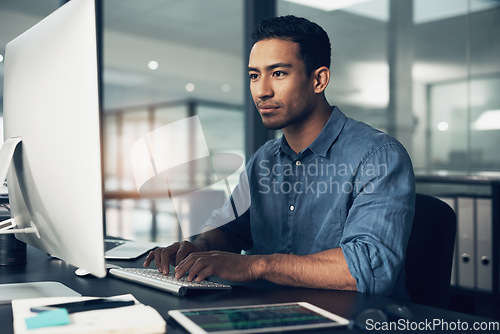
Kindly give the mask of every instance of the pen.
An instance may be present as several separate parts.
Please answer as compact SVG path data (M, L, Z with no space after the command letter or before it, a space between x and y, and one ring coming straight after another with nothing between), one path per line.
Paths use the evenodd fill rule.
M29 311L37 313L54 310L58 309L63 308L67 309L68 313L72 313L81 312L100 309L105 309L122 307L127 306L134 305L135 302L132 300L126 300L104 299L95 299L68 303L56 304L35 307L31 307Z

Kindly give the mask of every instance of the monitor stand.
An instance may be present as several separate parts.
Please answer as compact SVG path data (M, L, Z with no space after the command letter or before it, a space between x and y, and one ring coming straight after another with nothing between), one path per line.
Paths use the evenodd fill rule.
M5 284L0 284L0 304L9 303L14 299L29 298L50 297L73 296L82 296L80 294L61 283L57 282L46 281L42 282L17 283ZM5 141L0 150L0 179L2 183L5 179L16 149L23 140L19 136ZM33 222L31 222L31 227L21 229L15 228L16 224L15 220L12 218L7 220L2 221L0 225L0 234L36 233L38 237L40 237L37 229Z
M15 151L18 146L22 141L22 137L12 137L5 141L0 150L0 182L4 182L6 178L8 170L11 164ZM17 225L14 218L2 221L0 227L0 234L12 234L31 233L35 233L39 238L40 236L36 227L34 223L30 222L31 227L24 228L20 229L20 228L14 229Z
M0 305L9 303L15 299L37 298L54 297L78 297L82 295L59 282L47 281L41 281L39 282L16 283L0 284Z

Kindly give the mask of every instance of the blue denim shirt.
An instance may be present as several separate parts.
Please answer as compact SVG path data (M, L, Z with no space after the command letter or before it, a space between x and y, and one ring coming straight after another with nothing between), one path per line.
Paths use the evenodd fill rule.
M334 248L341 247L350 271L356 282L358 291L386 295L401 296L404 292L404 271L405 253L414 213L415 184L411 161L404 147L395 139L362 123L346 117L338 108L334 106L332 115L320 134L310 146L297 154L288 146L285 137L267 142L249 160L246 167L247 179L242 177L232 196L238 193L243 198L248 191L251 199L250 208L236 219L223 226L219 223L228 218L228 207L215 211L207 224L217 226L244 249L256 254L290 253L297 254L310 254Z

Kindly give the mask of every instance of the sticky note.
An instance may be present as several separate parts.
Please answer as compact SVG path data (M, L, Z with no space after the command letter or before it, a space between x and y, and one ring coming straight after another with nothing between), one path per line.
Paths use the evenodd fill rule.
M36 316L25 319L27 329L33 329L47 327L55 326L66 325L70 323L70 318L68 313L65 308L58 309L49 311L41 312Z

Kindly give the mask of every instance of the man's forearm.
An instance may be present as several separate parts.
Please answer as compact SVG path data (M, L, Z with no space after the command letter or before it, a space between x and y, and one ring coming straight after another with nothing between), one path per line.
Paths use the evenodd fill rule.
M214 228L214 229L201 233L193 242L196 246L200 248L204 251L218 250L223 251L227 251L237 253L241 252L241 248L240 248L233 242L229 239L223 231L218 228Z
M256 278L264 279L278 284L303 287L344 290L357 290L356 283L349 270L341 248L337 248L309 255L276 254L260 256L256 256L252 266Z

